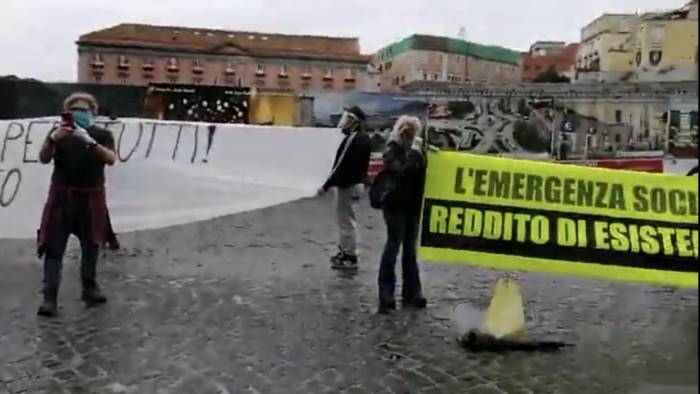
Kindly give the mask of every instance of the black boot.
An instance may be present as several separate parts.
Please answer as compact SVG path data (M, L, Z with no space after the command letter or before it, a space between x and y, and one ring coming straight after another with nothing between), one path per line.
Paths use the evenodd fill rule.
M43 301L38 310L37 315L39 316L52 318L57 316L58 312L57 300L58 288L56 287L45 287L43 290Z
M417 297L413 297L406 299L402 299L402 307L404 308L421 309L425 309L427 306L427 299L421 296L415 296Z
M380 301L377 313L380 314L389 314L393 311L396 310L396 302L394 301Z
M98 285L94 283L84 283L83 288L82 295L82 299L86 304L90 305L103 304L107 302L107 298L101 291Z

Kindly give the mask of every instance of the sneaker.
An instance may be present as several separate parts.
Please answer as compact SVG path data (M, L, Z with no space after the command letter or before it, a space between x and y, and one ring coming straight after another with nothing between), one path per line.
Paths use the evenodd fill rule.
M340 259L333 261L332 266L333 269L344 270L356 270L358 267L358 260L356 256L344 254Z
M341 251L338 252L338 253L334 255L330 258L330 262L334 264L340 262L344 259L345 255L346 254Z
M402 300L402 307L404 308L421 309L425 309L427 306L427 299L421 296L406 300Z

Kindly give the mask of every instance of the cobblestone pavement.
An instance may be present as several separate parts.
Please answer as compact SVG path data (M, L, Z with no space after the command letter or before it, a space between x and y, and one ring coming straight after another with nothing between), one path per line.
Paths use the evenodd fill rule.
M40 266L33 254L32 241L0 241L0 393L155 393L539 393L697 393L698 381L698 292L527 274L520 275L531 331L535 336L576 342L577 347L555 354L470 354L457 347L450 321L451 308L461 301L484 307L498 272L447 265L423 265L423 279L430 302L427 312L400 311L389 317L375 315L377 260L384 237L383 226L377 212L364 207L362 217L364 257L361 270L355 277L343 277L329 269L327 261L336 239L330 199L307 200L254 212L168 229L122 235L123 251L106 257L99 273L111 303L100 309L85 309L80 302L76 251L67 256L61 299L61 317L49 322L34 316L39 299Z

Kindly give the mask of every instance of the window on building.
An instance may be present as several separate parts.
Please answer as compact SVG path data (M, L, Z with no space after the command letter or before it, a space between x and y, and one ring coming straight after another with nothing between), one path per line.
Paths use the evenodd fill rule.
M680 128L681 111L677 110L672 110L671 113L670 125L671 127Z
M237 74L236 73L236 65L233 63L228 63L225 68L224 73L229 76Z
M436 81L439 80L439 75L438 73L434 73L433 75L433 79Z
M118 58L118 67L121 68L128 68L129 66L129 59L124 55L120 55Z
M303 66L302 79L308 80L312 78L312 68L310 64L306 64Z
M622 139L621 136L622 138L621 134L616 134L615 137L615 141L616 143L620 143Z
M102 68L104 67L104 63L102 54L98 53L95 53L92 57L91 64L93 68Z
M256 74L258 76L264 76L265 74L265 65L263 64L259 64L257 65Z
M203 62L199 59L194 59L192 64L193 68L192 69L193 73L198 74L202 74L204 70L203 66Z
M345 81L350 82L354 82L356 78L355 75L355 70L351 68L348 68L346 72Z
M143 60L142 67L145 70L152 70L155 68L153 59L151 58L146 58Z
M326 68L324 74L324 80L332 80L333 78L333 69L331 68Z
M401 84L405 83L405 77L403 74L400 78L400 80Z
M620 110L616 110L615 113L615 122L618 123L622 123L622 111Z
M167 67L169 71L176 71L179 69L178 60L175 58L169 58L167 63Z

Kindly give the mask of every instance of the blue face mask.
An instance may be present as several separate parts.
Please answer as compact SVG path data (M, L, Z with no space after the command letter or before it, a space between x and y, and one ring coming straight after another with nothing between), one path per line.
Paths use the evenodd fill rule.
M94 123L93 115L89 112L84 110L73 111L73 118L75 123L82 128L86 129L92 127Z

